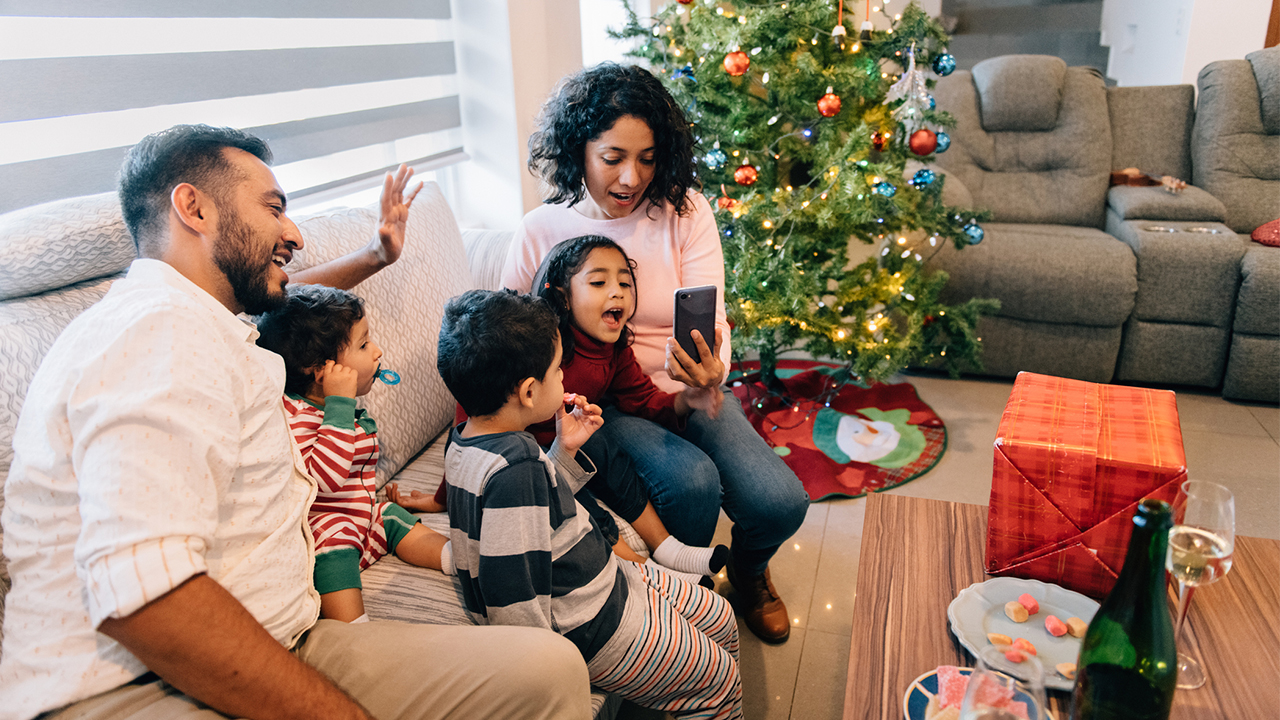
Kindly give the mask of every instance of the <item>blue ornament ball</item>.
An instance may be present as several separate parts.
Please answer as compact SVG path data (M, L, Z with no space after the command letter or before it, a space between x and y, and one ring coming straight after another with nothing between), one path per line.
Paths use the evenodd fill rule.
M983 229L976 223L970 222L969 224L965 225L963 229L971 245L975 245L979 243L983 240L985 234Z
M945 132L940 131L936 133L936 147L934 151L936 153L943 153L948 149L951 143L949 135Z
M944 53L934 58L932 65L934 72L940 76L946 76L952 73L956 68L956 62L954 56L948 53Z
M896 193L896 187L888 182L880 182L873 187L874 192L888 198L893 197Z
M914 175L911 181L912 184L917 187L924 187L932 184L935 179L935 174L932 170L926 169L919 169Z
M931 95L928 96L929 102L929 109L931 110L936 109L936 99Z
M708 152L705 158L705 162L709 168L714 170L722 168L727 161L727 156L725 152L719 148L715 148Z

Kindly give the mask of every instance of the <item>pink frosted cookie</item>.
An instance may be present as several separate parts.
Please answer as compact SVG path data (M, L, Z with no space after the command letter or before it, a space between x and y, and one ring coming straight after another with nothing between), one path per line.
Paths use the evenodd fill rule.
M1028 593L1024 593L1019 596L1017 601L1025 608L1030 615L1034 615L1038 613L1040 608L1037 600Z
M1055 637L1060 637L1064 635L1068 632L1068 628L1066 624L1054 615L1048 615L1045 619L1045 627L1048 632Z

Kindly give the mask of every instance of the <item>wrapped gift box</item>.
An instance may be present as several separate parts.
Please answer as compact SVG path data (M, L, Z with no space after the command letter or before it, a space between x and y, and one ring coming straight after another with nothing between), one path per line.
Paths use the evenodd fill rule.
M1185 458L1174 392L1099 384L1022 372L1017 377L994 443L994 472L990 498L986 558L987 573L1048 581L1096 598L1103 598L1113 586L1124 560L1137 501L1150 496L1172 503L1186 475Z

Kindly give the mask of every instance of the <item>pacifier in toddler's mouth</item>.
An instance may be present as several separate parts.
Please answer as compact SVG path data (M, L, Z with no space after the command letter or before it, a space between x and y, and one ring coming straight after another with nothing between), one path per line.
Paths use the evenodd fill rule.
M396 385L401 382L401 378L399 374L392 370L379 367L378 371L376 372L375 377L387 385Z

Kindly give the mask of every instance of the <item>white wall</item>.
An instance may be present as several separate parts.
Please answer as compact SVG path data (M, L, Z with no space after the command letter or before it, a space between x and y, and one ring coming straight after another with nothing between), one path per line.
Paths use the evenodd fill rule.
M560 77L581 67L582 44L578 18L578 0L451 0L459 65L459 83L465 146L472 159L455 168L456 204L454 210L462 226L513 230L525 213L541 203L537 181L526 171L527 143L540 105Z
M1207 63L1218 60L1242 58L1247 54L1263 47L1271 0L1104 0L1102 23L1103 43L1111 47L1107 74L1123 86L1179 84L1195 84L1199 72Z

